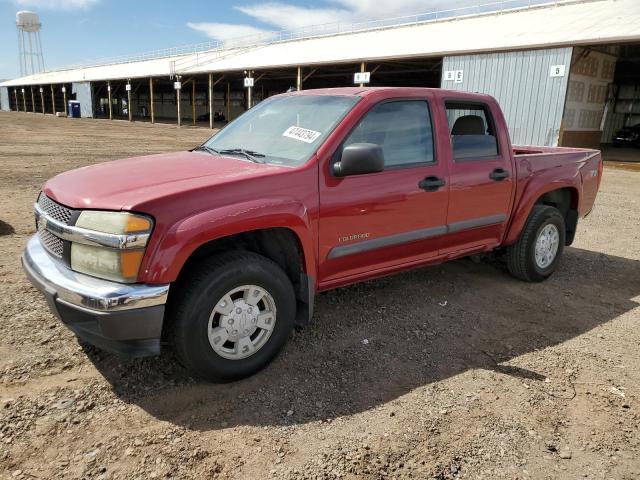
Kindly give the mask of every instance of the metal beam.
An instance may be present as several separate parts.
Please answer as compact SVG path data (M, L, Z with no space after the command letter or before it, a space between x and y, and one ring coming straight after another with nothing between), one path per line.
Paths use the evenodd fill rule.
M176 90L177 115L177 123L178 127L181 127L181 88ZM176 79L179 83L181 78L181 76L180 75L176 75Z
M51 86L51 91L52 107L52 111L55 116L56 111L55 106L55 98L54 87L52 83Z
M66 90L66 86L63 85L62 90L63 90L63 94L64 110L65 115L68 115L67 99Z
M129 122L132 122L132 114L131 93L131 86L130 79L127 80L127 86L128 84L129 88L127 88L127 98L128 104L127 102L128 108L127 107L128 112L128 118Z
M361 62L361 67L360 69L361 73L362 73L366 71L366 64L365 62ZM359 87L364 87L364 84L360 82Z
M150 101L150 111L151 123L154 124L155 122L154 98L153 78L149 77Z
M209 72L208 77L208 101L209 119L209 123L210 129L213 129L213 122L214 118L213 107L213 74Z
M312 71L307 74L307 75L302 78L302 83L303 83L313 75L317 70L318 69L313 69Z
M252 87L248 87L247 90L247 110L251 109L252 107ZM250 78L252 78L252 71L248 71L246 75Z
M196 106L195 101L196 89L196 85L195 78L193 78L192 81L192 92L191 96L192 112L192 123L195 127L196 123Z
M110 81L107 81L108 101L109 119L111 120L113 119L112 106L112 97L111 86Z
M230 82L227 82L226 101L226 106L227 112L226 119L228 123L230 120Z
M302 76L302 69L299 65L297 68L296 83L296 89L297 91L301 91L302 89L302 85L303 81Z

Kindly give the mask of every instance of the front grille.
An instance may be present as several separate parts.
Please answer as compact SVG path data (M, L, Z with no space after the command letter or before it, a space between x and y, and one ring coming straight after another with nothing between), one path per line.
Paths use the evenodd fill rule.
M38 205L44 212L47 216L67 225L70 224L75 211L57 203L49 198L44 193L40 193L37 201ZM65 241L38 225L38 232L41 243L50 254L58 258L62 259L64 255L64 249Z
M62 258L64 250L64 241L55 235L48 231L41 228L39 232L39 237L42 244L48 252L59 258Z
M58 221L68 225L70 221L74 211L66 207L55 202L49 198L43 193L40 193L38 200L38 204L41 209L49 216L54 219Z

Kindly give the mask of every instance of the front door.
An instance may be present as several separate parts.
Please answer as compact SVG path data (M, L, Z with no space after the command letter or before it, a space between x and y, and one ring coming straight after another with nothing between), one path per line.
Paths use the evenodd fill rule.
M435 156L434 141L430 109L426 98L384 101L373 106L347 136L334 158L348 145L355 143L372 143L382 146L386 166L383 172L343 177L332 176L328 164L320 174L319 265L320 285L330 286L357 280L374 272L388 270L395 265L416 263L437 255L441 237L446 231L446 215L448 198L447 165Z

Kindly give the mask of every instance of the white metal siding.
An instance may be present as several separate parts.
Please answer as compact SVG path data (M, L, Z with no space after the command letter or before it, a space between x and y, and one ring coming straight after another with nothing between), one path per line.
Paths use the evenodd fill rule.
M498 100L504 113L513 145L536 145L553 146L557 145L565 99L572 52L571 48L550 49L444 57L441 88L489 94ZM463 70L463 80L460 84L450 80L445 81L445 71ZM550 77L551 65L565 65L565 74L561 77Z
M81 111L81 117L86 118L92 118L93 116L92 88L90 82L77 82L72 84L72 91L76 96L76 100L80 101Z
M10 107L8 89L7 87L0 87L0 110L3 111L10 111Z
M251 47L244 47L195 53L189 55L92 67L49 72L4 82L3 86L21 86L157 76L168 76L171 72L170 61L174 60L185 68L184 73L224 72L326 64L427 57L432 58L447 55L468 54L474 52L514 51L527 49L615 43L631 43L640 41L640 1L636 0L573 1L522 10L486 14L342 34L337 34Z

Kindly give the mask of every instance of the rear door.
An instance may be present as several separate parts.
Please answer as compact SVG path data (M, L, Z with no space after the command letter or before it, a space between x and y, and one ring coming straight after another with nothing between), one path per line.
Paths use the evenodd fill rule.
M336 153L322 165L320 177L319 264L321 285L330 286L357 280L398 265L417 262L437 255L442 236L446 230L446 217L448 197L447 165L437 157L434 140L436 136L427 97L383 101L372 106L346 135ZM337 178L331 174L331 164L339 158L343 147L353 143L373 143L381 146L385 157L385 168L383 172Z
M482 102L452 99L445 102L446 119L451 139L450 192L447 220L448 234L443 240L441 252L444 254L476 249L483 246L495 246L501 242L509 218L514 184L514 175L510 143L506 132L498 132L496 119L490 105ZM501 121L500 125L504 124L500 113L496 112Z

